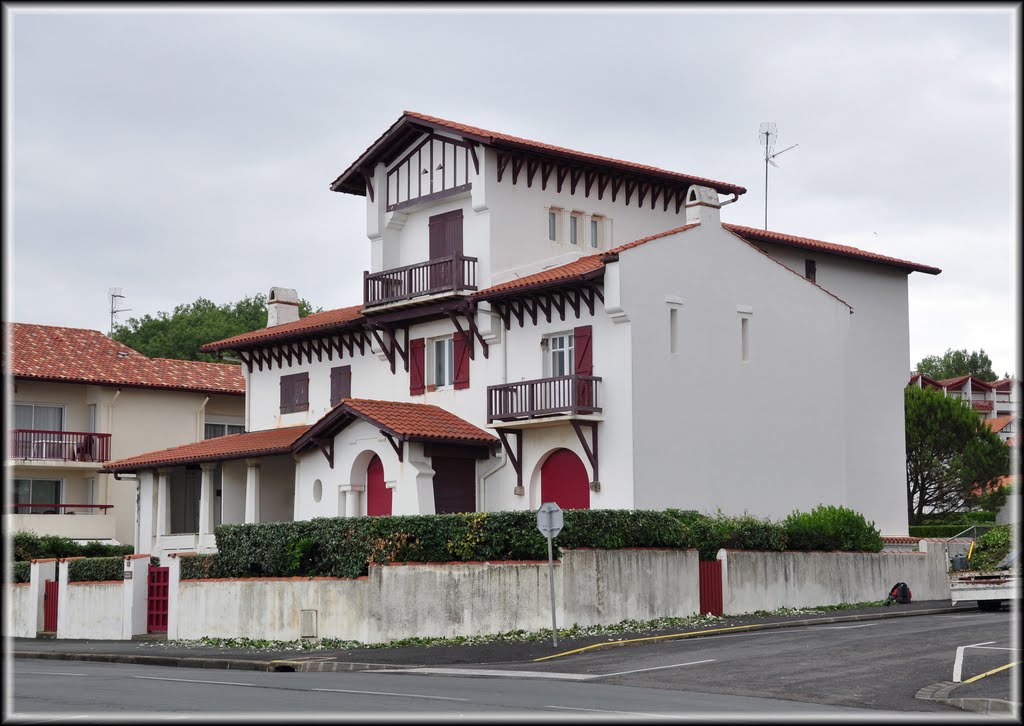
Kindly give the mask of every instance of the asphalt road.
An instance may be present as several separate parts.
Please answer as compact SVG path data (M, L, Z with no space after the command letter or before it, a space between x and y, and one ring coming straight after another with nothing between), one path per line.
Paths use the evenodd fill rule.
M74 714L190 716L204 714L245 714L250 717L306 715L408 717L494 714L504 716L658 718L673 717L785 718L789 715L847 714L856 718L893 717L894 712L922 712L968 718L974 716L914 695L931 684L982 677L957 689L957 696L1009 699L1017 668L1003 668L1020 657L1010 631L1011 612L988 613L973 611L717 635L695 639L663 639L626 646L593 649L549 659L374 672L278 673L123 665L88 662L15 659L11 683L14 712L65 719Z

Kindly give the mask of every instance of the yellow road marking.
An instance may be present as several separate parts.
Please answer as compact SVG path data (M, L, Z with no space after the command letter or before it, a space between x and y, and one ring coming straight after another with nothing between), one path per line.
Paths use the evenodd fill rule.
M963 684L966 684L974 682L988 676L1010 668L1020 664L1022 661L1016 661L989 671L978 675L964 681Z
M695 631L665 635L614 641L594 644L576 649L534 659L533 662L538 662L583 652L599 648L615 646L631 643L645 642L686 637L690 636L741 630L754 630L761 629L765 626L759 625L745 625Z

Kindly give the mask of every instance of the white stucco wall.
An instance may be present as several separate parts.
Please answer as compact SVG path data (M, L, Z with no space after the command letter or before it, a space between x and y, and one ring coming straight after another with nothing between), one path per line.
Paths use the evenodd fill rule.
M86 582L72 582L67 584L67 592L61 603L61 609L58 613L59 620L57 638L62 639L82 639L109 640L122 639L122 622L124 607L123 582L104 582L100 583Z
M32 595L30 583L10 583L5 585L5 596L7 611L7 619L4 632L12 637L21 637L32 638L36 637L36 610Z
M797 508L807 510L820 503L845 504L844 381L847 367L850 308L710 222L686 232L655 240L620 255L621 306L631 321L633 355L633 441L637 508L674 507L781 518ZM677 353L669 351L669 309L677 306ZM748 318L749 360L741 360L741 319Z

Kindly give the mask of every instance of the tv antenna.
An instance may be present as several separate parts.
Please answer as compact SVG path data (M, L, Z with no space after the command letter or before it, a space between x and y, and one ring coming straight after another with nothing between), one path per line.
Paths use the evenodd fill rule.
M108 296L110 304L110 329L109 336L112 337L116 314L122 312L127 312L132 310L119 307L119 301L125 298L121 287L115 287L108 290Z
M775 143L777 139L777 125L773 122L763 122L760 124L759 137L760 144L765 147L764 155L765 165L765 196L764 227L767 231L768 182L769 176L769 165L779 168L774 159L787 151L797 147L797 143L779 151L775 151Z

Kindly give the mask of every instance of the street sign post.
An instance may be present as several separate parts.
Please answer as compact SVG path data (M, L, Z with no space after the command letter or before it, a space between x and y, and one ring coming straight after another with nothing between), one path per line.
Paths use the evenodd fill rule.
M552 541L562 529L563 523L563 512L557 504L552 502L545 502L537 512L537 525L540 532L547 537L549 561L549 582L551 606L553 648L558 646L555 601L553 563L553 546Z

